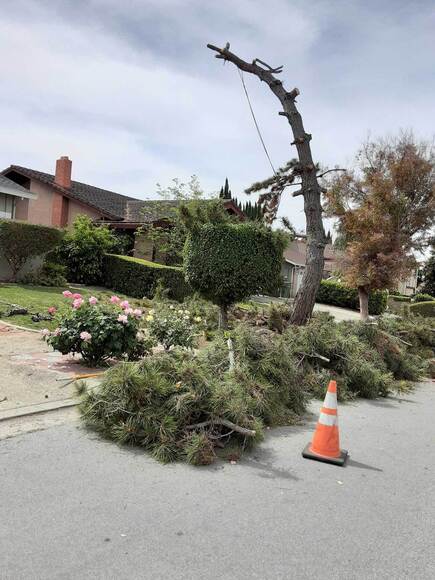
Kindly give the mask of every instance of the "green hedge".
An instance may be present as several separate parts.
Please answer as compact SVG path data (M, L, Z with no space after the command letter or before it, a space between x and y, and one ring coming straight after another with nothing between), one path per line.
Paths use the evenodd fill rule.
M191 287L216 304L226 306L258 293L269 293L279 286L283 251L285 240L281 233L251 222L240 223L206 224L191 232L186 243L184 257L184 268L187 279Z
M435 300L428 302L430 301L417 302L410 305L410 312L413 314L418 314L425 317L435 317Z
M434 297L429 294L423 293L419 293L414 296L413 301L417 303L420 302L428 302L435 301L435 297Z
M51 227L38 225L12 220L8 220L0 219L0 250L4 255L12 271L14 281L20 269L26 264L27 260L40 256L47 253L60 243L64 235L64 231Z
M359 299L357 289L348 287L338 282L330 280L322 280L315 300L320 303L328 304L350 309L359 310ZM387 305L387 293L383 291L370 291L368 306L369 310L369 314L376 315L382 314L385 310Z
M410 296L398 295L390 295L390 300L392 300L396 302L409 302L411 301L411 297Z
M116 291L133 297L140 298L144 297L151 298L153 297L159 284L167 293L169 298L181 301L190 293L190 289L184 279L184 275L181 268L167 266L132 257L107 254L103 260L103 282L106 287Z

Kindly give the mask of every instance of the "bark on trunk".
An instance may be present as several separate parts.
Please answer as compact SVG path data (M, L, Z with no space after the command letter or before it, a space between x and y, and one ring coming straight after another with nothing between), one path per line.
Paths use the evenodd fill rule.
M321 188L318 182L317 171L312 156L310 145L311 135L306 133L303 124L302 118L296 107L295 100L300 91L296 88L290 91L285 90L282 82L273 75L281 72L282 67L274 69L256 59L251 63L242 60L228 49L229 45L224 49L208 44L208 48L218 53L216 57L232 62L241 70L255 75L262 81L266 82L271 90L280 101L284 110L280 114L287 118L292 130L300 164L301 190L297 193L304 196L304 210L306 218L307 249L306 266L300 289L297 293L290 321L292 324L303 325L310 319L315 303L315 299L322 277L324 262L324 250L326 243L326 238L323 226L321 200ZM263 64L266 68L260 67L257 62Z
M361 285L358 289L359 300L360 308L360 312L361 320L363 321L367 321L369 316L368 307L368 300L369 296L368 292L366 288L362 286Z
M220 305L219 317L218 328L222 330L223 330L227 329L228 321L227 305Z

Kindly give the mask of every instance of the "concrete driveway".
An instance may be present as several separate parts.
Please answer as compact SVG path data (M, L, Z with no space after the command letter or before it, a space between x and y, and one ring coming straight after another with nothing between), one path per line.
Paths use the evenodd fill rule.
M303 459L300 452L310 438L316 416L309 417L304 426L271 430L263 445L236 465L225 463L199 469L181 464L161 466L140 450L121 448L84 431L73 423L0 441L0 534L2 579L253 579L431 579L435 577L435 383L427 382L406 398L360 402L339 407L342 445L350 450L351 458L345 469Z
M352 310L325 304L316 303L314 307L314 312L326 312L332 315L337 321L337 322L351 320L356 321L360 320L360 316L359 311ZM288 302L286 299L266 296L256 296L251 298L253 302L259 304L282 303L280 304Z

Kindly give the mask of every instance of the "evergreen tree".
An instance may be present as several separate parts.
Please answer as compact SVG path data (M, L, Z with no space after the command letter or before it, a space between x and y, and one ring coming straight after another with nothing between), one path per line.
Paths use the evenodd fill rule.
M221 188L219 196L222 199L226 199L231 200L232 198L231 191L229 188L228 178L226 178L225 181L225 185L222 187Z

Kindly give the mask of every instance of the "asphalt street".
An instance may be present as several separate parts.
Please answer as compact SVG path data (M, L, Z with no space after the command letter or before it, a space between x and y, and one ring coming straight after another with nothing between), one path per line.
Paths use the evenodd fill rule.
M0 578L5 579L301 579L435 579L435 382L421 384L414 393L395 398L339 406L342 446L350 451L350 459L345 469L301 458L301 451L311 436L316 415L301 426L271 430L262 445L236 465L221 463L200 469L181 464L161 466L140 450L121 448L81 429L78 423L62 425L0 441Z

